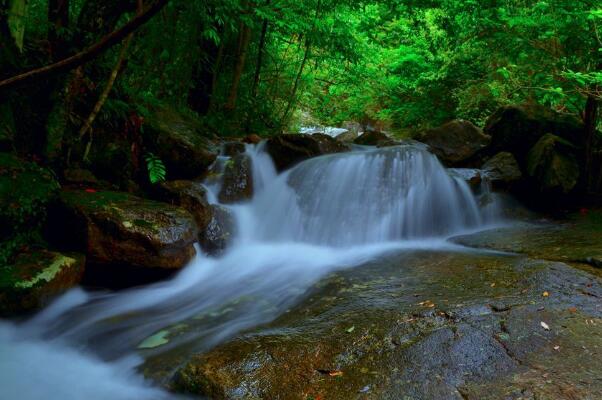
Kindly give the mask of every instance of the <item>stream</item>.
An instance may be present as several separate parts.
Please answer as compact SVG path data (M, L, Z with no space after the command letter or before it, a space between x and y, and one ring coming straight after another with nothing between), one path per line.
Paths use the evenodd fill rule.
M401 146L385 149L358 149L350 153L324 156L308 160L278 175L263 144L246 147L252 161L255 194L250 202L229 207L236 216L237 236L226 253L216 258L205 256L198 247L196 257L171 280L117 292L92 292L77 288L65 294L33 318L19 323L0 322L0 383L3 398L35 399L42 398L73 399L154 399L175 397L142 377L137 368L144 360L139 348L152 350L154 356L170 349L185 348L195 352L208 350L246 330L272 321L305 298L310 287L331 273L363 265L387 254L409 250L463 252L466 248L447 242L447 238L501 224L500 205L496 200L484 201L476 196L462 179L451 176L435 157L421 147ZM167 327L177 327L185 322L195 328L183 330L168 342L161 331ZM220 184L207 186L215 202Z

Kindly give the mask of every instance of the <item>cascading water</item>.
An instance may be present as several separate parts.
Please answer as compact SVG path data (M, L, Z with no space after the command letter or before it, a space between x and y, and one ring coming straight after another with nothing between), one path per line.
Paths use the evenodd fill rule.
M80 289L74 289L31 320L18 326L5 323L0 326L0 386L8 398L35 399L43 396L65 399L98 399L163 398L171 395L152 387L135 372L142 359L133 350L152 335L169 336L169 342L153 350L153 354L184 347L189 351L205 350L243 330L272 320L299 301L311 285L330 272L363 264L385 252L407 248L456 248L444 241L451 234L474 229L493 221L484 216L469 188L461 179L451 177L434 157L421 148L410 146L362 151L321 157L306 161L279 176L262 144L246 150L252 161L255 196L250 202L231 207L238 224L237 237L228 252L219 258L210 258L200 253L173 280L117 293L87 293ZM208 186L214 200L221 184L214 182Z

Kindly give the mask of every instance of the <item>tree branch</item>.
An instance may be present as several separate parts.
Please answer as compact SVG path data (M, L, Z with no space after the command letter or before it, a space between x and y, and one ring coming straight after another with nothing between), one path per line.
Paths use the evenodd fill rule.
M122 27L105 36L99 41L85 50L72 56L60 61L25 73L0 81L0 94L8 90L24 84L33 82L55 74L68 71L89 62L114 45L120 42L126 37L147 22L167 4L169 0L158 0L142 13L135 17Z

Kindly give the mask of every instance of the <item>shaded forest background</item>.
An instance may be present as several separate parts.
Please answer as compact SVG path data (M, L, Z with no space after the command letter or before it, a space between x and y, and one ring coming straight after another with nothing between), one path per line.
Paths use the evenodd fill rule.
M480 125L501 104L532 102L577 115L595 127L600 96L602 43L598 25L602 20L602 11L596 1L543 1L503 0L367 1L314 0L304 1L273 0L163 1L158 14L136 32L86 64L58 74L53 73L13 90L2 89L2 133L32 146L31 135L37 135L30 151L46 158L56 157L56 147L73 146L86 122L110 80L115 81L92 126L119 130L127 120L145 117L152 108L164 103L200 116L208 131L224 137L251 133L272 133L294 128L310 116L320 123L337 125L347 121L369 122L397 131L442 123L454 118L466 118ZM137 8L148 8L152 2L64 0L4 0L0 1L2 43L0 73L3 79L54 62L87 48L135 17Z

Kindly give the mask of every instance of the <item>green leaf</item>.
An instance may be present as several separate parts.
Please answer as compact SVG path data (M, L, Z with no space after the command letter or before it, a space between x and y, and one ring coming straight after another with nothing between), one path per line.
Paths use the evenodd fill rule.
M149 175L149 179L152 184L160 182L165 181L166 177L166 168L161 159L152 153L147 153L145 156L145 160L147 164L147 167Z

